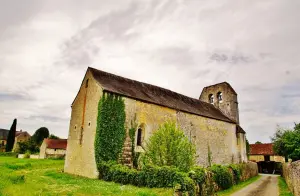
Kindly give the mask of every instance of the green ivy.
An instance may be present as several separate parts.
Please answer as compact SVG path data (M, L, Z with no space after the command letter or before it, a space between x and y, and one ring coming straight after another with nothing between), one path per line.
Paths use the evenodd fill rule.
M95 141L95 154L96 162L99 163L102 161L118 161L123 147L126 135L125 124L125 117L126 119L125 110L125 106L124 101L121 96L116 95L108 93L104 93L102 97L99 101L98 108L98 114L96 134Z
M139 156L139 154L135 152L135 136L137 128L138 124L137 126L136 119L136 114L134 117L134 120L131 121L131 126L129 130L129 136L131 140L131 151L133 163L133 165L136 169L138 167L137 164L137 160Z

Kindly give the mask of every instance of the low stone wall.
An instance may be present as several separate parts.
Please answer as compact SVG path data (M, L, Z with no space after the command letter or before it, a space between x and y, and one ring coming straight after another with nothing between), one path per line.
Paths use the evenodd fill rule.
M249 161L248 163L241 164L242 166L242 171L241 180L244 181L248 180L249 179L258 175L258 168L257 163Z
M22 158L20 159L24 158L24 154L18 154L18 158Z
M39 159L39 155L30 155L30 159Z
M293 196L300 196L300 161L295 161L297 162L287 163L283 164L283 177L284 177L286 182L288 186L290 191L295 195Z
M213 179L213 175L210 171L206 171L205 183L203 183L201 187L197 187L197 191L198 195L205 196L212 196L216 195L217 192L221 190ZM245 181L249 179L258 175L258 168L257 163L248 161L250 162L246 163L240 164L241 168L241 181Z

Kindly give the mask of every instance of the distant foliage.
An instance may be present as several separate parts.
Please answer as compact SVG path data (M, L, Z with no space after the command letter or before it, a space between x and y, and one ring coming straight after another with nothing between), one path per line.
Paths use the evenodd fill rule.
M18 145L18 151L16 152L23 154L27 152L29 152L33 154L38 153L39 151L39 145L36 144L33 140L29 139L28 141L23 142L19 142Z
M59 137L52 134L49 136L49 139L61 139Z
M262 142L258 141L256 142L254 143L256 144L262 144Z
M6 148L6 152L11 152L13 148L15 140L16 129L17 123L17 119L14 119L13 123L10 129L8 134Z
M248 140L246 137L246 153L249 160L250 152L250 145Z
M95 154L96 162L99 163L102 161L116 161L119 159L124 143L126 134L125 125L125 106L124 101L121 96L105 93L99 102L98 109L98 114L96 134L95 143L94 145L95 149Z
M195 158L196 150L195 145L192 144L184 134L184 133L181 129L177 128L175 122L167 122L160 127L150 138L146 145L145 153L143 155L142 159L144 164L151 164L159 166L172 166L176 167L181 171L189 171L192 166L193 166L195 162Z
M44 139L49 137L49 131L46 127L42 127L38 129L31 138L32 142L39 146L41 145Z
M289 158L293 160L294 161L300 160L300 123L297 124L296 123L294 129L291 130L278 127L276 132L272 139L272 141L274 145L273 147L276 154L286 157L286 159Z

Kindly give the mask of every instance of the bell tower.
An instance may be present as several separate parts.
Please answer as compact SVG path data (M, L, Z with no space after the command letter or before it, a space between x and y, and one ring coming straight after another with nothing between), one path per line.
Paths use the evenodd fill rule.
M218 108L227 116L238 124L239 124L239 114L238 103L237 94L230 84L226 82L222 82L222 83L215 84L210 86L204 87L200 96L200 100L214 105L214 106Z

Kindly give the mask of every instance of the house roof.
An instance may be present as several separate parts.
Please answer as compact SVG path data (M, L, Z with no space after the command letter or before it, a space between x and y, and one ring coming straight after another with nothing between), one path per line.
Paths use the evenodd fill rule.
M46 138L48 139L44 139L44 141L47 145L47 148L54 149L63 149L65 150L67 146L67 139L50 139Z
M9 130L4 129L0 129L0 139L3 140L7 140L7 138Z
M26 134L30 136L30 134L28 132L20 130L21 131L16 131L15 137L19 137L18 136Z
M273 144L271 143L267 143L265 144L250 144L250 155L274 155L273 146Z
M189 113L197 115L215 119L232 123L236 123L235 122L222 113L219 109L208 103L192 98L186 96L160 87L129 79L115 75L102 71L89 67L88 70L90 70L93 76L101 85L105 91L121 95L127 97L162 106Z

